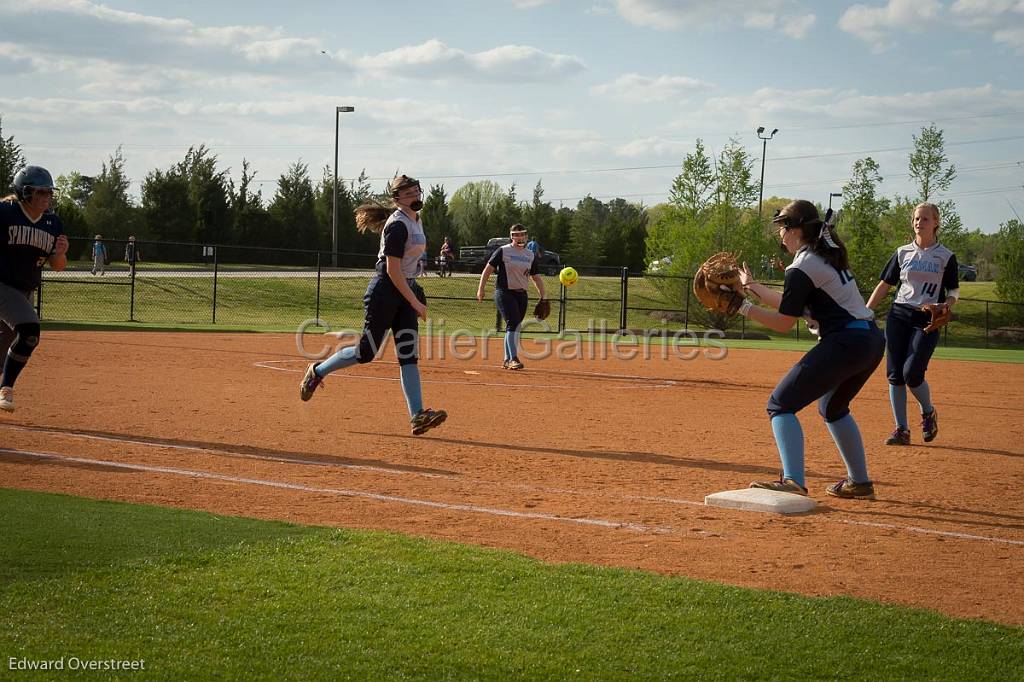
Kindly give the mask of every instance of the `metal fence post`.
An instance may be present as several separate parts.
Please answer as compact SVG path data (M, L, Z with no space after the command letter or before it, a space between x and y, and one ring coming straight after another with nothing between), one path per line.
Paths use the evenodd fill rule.
M218 248L215 244L212 248L213 252L213 264L214 268L213 277L212 306L212 323L216 325L217 297L218 271Z
M43 283L41 278L39 287L37 287L36 292L36 311L38 319L42 319L41 307L42 295Z
M134 253L134 249L130 257L129 266L130 288L130 301L129 320L132 322L136 321L134 317L135 294L136 274L136 262Z
M688 331L689 314L690 292L692 288L691 280L685 278L681 280L684 286L685 291L684 316L684 331Z
M620 325L619 329L621 332L625 332L627 325L628 284L628 268L624 266L621 270L621 291L620 300L621 304L620 317Z
M988 348L989 344L990 325L989 312L989 301L986 300L985 305L985 347Z
M567 294L567 289L564 285L560 284L560 294L559 298L560 302L559 310L558 329L559 335L565 330L566 320Z
M320 320L321 290L321 252L317 250L316 257L317 271L316 294L316 310L315 319ZM334 257L338 256L334 253Z

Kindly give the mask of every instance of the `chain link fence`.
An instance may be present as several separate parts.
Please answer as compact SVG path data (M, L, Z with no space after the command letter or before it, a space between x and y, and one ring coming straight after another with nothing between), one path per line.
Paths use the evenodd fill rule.
M363 317L362 299L377 260L375 255L310 251L185 243L105 241L108 258L103 263L93 258L92 240L71 239L68 268L61 272L45 271L36 304L43 320L76 323L141 323L152 326L213 325L229 329L294 330L313 319L332 329L360 329ZM620 332L651 336L723 330L727 337L754 339L780 338L779 334L739 316L725 319L708 314L692 295L692 278L630 273L623 268L580 267L580 281L570 289L561 286L555 274L542 275L553 312L545 325L527 324L523 332ZM420 282L428 297L433 332L501 330L502 326L492 298L493 276L483 303L476 300L480 265L470 270L456 260L443 274L436 260L424 261ZM944 345L1024 349L1024 304L964 298L956 306L954 320L942 331ZM788 338L810 339L806 327L798 323ZM877 311L882 319L888 302ZM531 290L532 302L539 297Z

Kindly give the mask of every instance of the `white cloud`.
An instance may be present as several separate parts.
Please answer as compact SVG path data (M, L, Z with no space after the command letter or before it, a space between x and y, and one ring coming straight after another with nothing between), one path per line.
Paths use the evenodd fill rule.
M977 29L991 32L993 41L1011 48L1019 55L1024 55L1024 0L956 0L950 10L955 20Z
M777 21L777 17L774 13L764 12L753 12L744 17L744 25L750 28L769 30L775 27Z
M586 66L579 57L545 52L531 46L507 45L480 52L470 53L450 47L435 38L419 45L402 47L387 52L358 59L356 64L368 72L406 78L424 78L436 81L478 80L523 82L554 81L572 76L585 70Z
M795 39L804 39L816 22L816 16L812 14L807 15L795 16L789 19L782 27L783 32Z
M646 137L633 140L615 147L613 151L618 156L627 159L667 159L678 160L690 151L691 143L686 143L676 140L668 140L658 137Z
M706 121L735 120L735 112L745 112L746 125L751 131L758 125L778 126L783 129L797 127L861 126L902 120L913 121L926 121L940 118L979 117L1024 109L1024 90L999 89L989 83L976 87L954 88L929 91L912 91L887 95L870 95L855 90L762 88L747 94L709 98L700 109L693 112L693 118ZM991 125L996 119L978 118L978 125Z
M513 6L518 9L531 9L542 6L547 4L551 4L554 0L511 0Z
M684 76L672 76L664 75L656 77L650 77L637 74L625 74L608 83L592 87L591 92L596 95L609 97L619 100L638 103L653 102L676 101L694 93L712 89L712 85L698 79Z
M300 67L306 70L346 68L345 62L326 52L317 38L289 36L280 28L261 26L200 26L188 20L154 16L118 10L86 0L42 0L32 3L0 2L0 23L17 25L19 30L6 36L8 41L52 59L67 57L82 60L96 59L140 67L159 65L162 69L171 63L177 68L209 72L234 70L263 71L272 67L282 72L291 72Z
M813 13L790 17L782 13L789 7L800 5L792 0L762 0L756 4L745 0L614 0L615 7L621 16L634 25L662 30L698 27L717 27L737 23L752 29L771 30L778 27L793 38L802 38L815 20Z
M939 18L944 8L938 0L890 0L884 6L852 5L844 12L839 21L840 28L871 44L874 50L879 51L887 49L889 36L893 33L903 31L918 32Z

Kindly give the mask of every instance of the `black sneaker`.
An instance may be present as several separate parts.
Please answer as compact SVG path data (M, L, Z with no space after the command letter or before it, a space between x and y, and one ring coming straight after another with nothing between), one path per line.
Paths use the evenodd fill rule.
M930 442L934 440L938 433L937 411L933 408L931 412L922 415L922 420L921 424L923 433L923 438L925 442Z
M886 445L891 446L907 446L911 444L910 433L908 429L897 427L889 438L885 442Z
M443 410L432 410L428 408L422 410L411 419L411 426L413 435L420 435L442 424L447 419L447 413Z

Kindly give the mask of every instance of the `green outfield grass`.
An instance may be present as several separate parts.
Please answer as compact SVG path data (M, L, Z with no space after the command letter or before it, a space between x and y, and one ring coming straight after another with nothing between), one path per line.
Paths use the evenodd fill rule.
M143 659L147 677L157 679L626 679L886 679L1003 680L1024 668L1024 630L983 622L955 620L930 612L892 607L846 598L813 598L749 590L640 572L578 565L551 565L509 553L380 533L309 527L0 489L0 664L6 672L11 659ZM51 679L52 673L18 673L17 679Z

